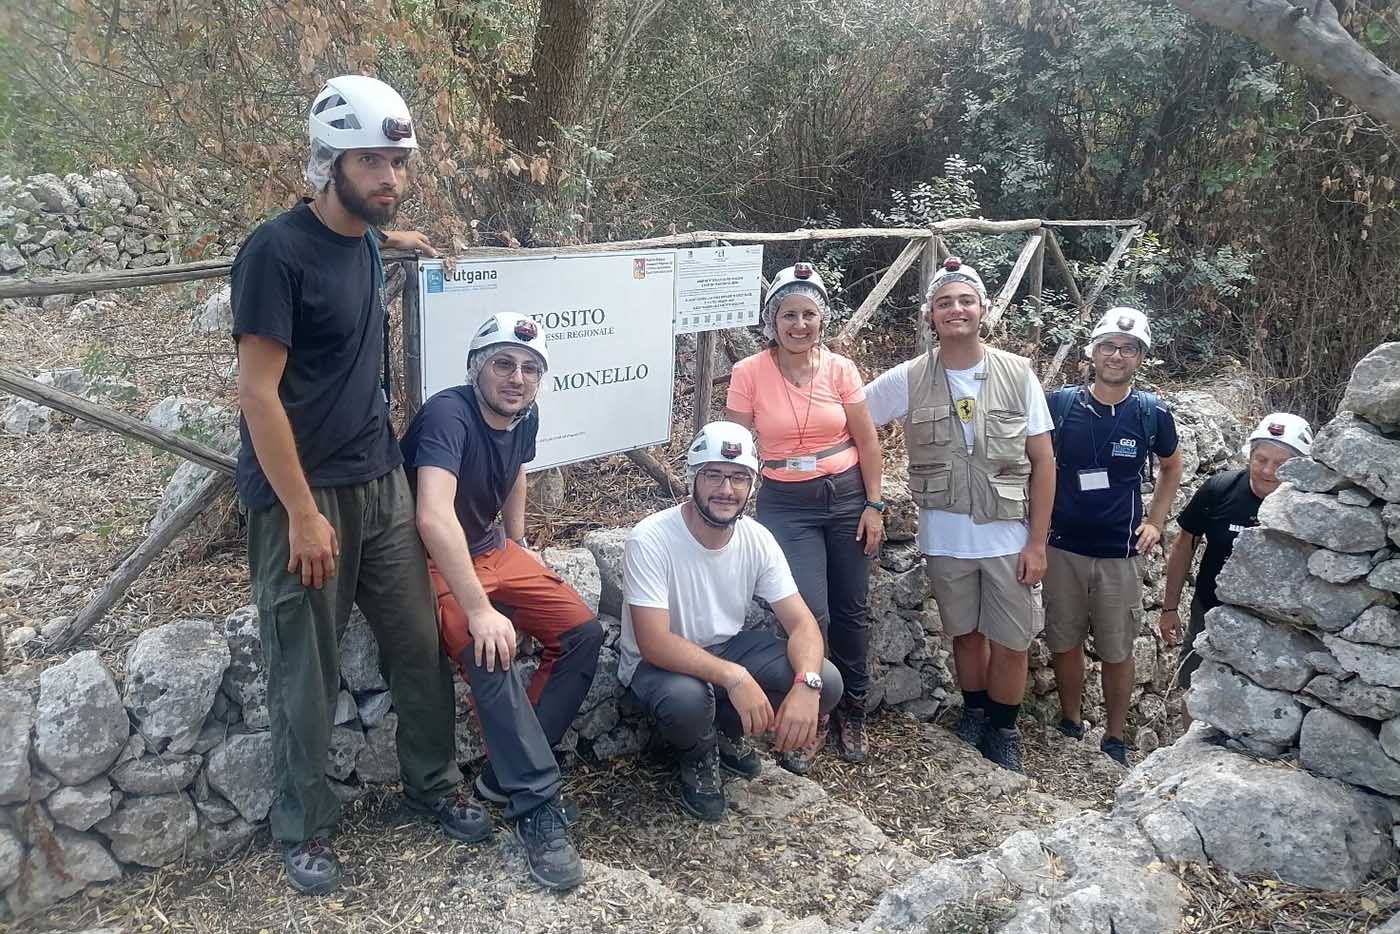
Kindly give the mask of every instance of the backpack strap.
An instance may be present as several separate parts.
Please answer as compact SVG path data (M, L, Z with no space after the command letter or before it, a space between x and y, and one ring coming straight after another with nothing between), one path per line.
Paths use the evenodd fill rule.
M1143 463L1143 478L1149 481L1153 479L1152 463L1155 457L1155 446L1159 429L1161 399L1150 391L1134 389L1142 433L1146 439L1147 451Z
M1052 445L1057 461L1060 448L1061 426L1068 415L1080 391L1080 386L1064 386L1050 393L1047 400L1052 419Z
M385 279L382 256L379 245L379 233L372 228L364 236L370 253L372 270L372 282L374 293L372 300L379 305L383 315L383 362L381 386L386 406L391 400L391 368L390 329L388 309L385 300Z

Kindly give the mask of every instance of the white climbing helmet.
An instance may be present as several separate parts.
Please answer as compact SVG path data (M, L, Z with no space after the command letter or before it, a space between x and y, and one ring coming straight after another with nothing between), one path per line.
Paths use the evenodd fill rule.
M709 463L731 463L746 467L757 477L759 470L759 462L753 437L750 431L741 425L728 421L716 421L705 425L695 437L686 452L687 486L693 491L695 478L700 468Z
M1143 346L1144 351L1150 349L1152 341L1150 327L1146 314L1141 310L1124 306L1111 308L1105 312L1091 332L1089 343L1084 352L1086 357L1091 357L1093 349L1104 337L1115 335L1129 336L1138 340Z
M987 289L978 272L971 266L964 263L960 257L948 256L930 279L925 295L925 300L921 308L921 313L927 313L935 295L943 286L957 282L962 282L972 286L977 293L984 310L988 308L989 302Z
M761 327L765 336L771 340L776 338L775 321L778 308L783 297L790 294L804 294L813 300L819 309L824 327L829 318L829 293L822 279L810 263L800 262L777 272L771 283L761 310Z
M311 141L339 151L370 148L419 148L407 104L394 89L378 79L360 75L343 75L329 80L315 99L308 118L308 128Z
M546 347L546 332L534 319L518 313L502 312L487 318L479 328L469 344L467 356L467 367L468 383L473 384L480 367L487 358L491 349L503 346L519 346L531 351L538 359L543 370L547 372L549 368L548 353Z
M1302 417L1288 413L1276 412L1265 416L1249 436L1241 450L1242 456L1249 457L1256 442L1265 441L1276 443L1287 447L1304 457L1309 456L1313 437L1313 432L1308 422Z

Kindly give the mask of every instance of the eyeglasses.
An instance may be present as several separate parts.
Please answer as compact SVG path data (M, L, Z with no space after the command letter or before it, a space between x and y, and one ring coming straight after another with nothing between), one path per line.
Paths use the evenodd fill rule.
M493 374L497 377L503 379L509 379L518 369L523 380L528 383L538 383L542 375L542 369L535 361L529 361L517 362L509 357L500 356L490 359L489 365Z
M719 470L707 469L701 469L697 474L698 478L702 480L708 485L717 489L721 487L727 482L737 492L745 491L751 487L753 482L753 475L746 470L731 473Z
M1108 343L1104 342L1097 345L1097 349L1102 352L1105 357L1110 357L1116 354L1128 359L1135 358L1141 355L1141 346L1135 343L1131 345L1121 345Z

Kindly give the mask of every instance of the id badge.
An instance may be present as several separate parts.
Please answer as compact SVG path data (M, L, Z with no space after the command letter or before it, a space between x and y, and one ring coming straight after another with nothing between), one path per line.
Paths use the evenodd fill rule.
M1109 488L1108 472L1106 468L1097 468L1095 469L1082 469L1078 471L1079 487L1080 491L1105 490Z
M814 472L817 468L817 457L814 455L803 455L805 456L789 457L785 459L785 469L789 471L804 472Z

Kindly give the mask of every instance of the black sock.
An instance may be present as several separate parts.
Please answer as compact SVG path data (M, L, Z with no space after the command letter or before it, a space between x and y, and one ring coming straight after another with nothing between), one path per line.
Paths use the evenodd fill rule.
M1010 705L1004 704L988 699L986 703L986 707L988 714L989 723L993 728L1002 729L1014 729L1019 711L1020 704Z
M987 709L989 701L987 690L968 691L970 690L962 690L965 709Z

